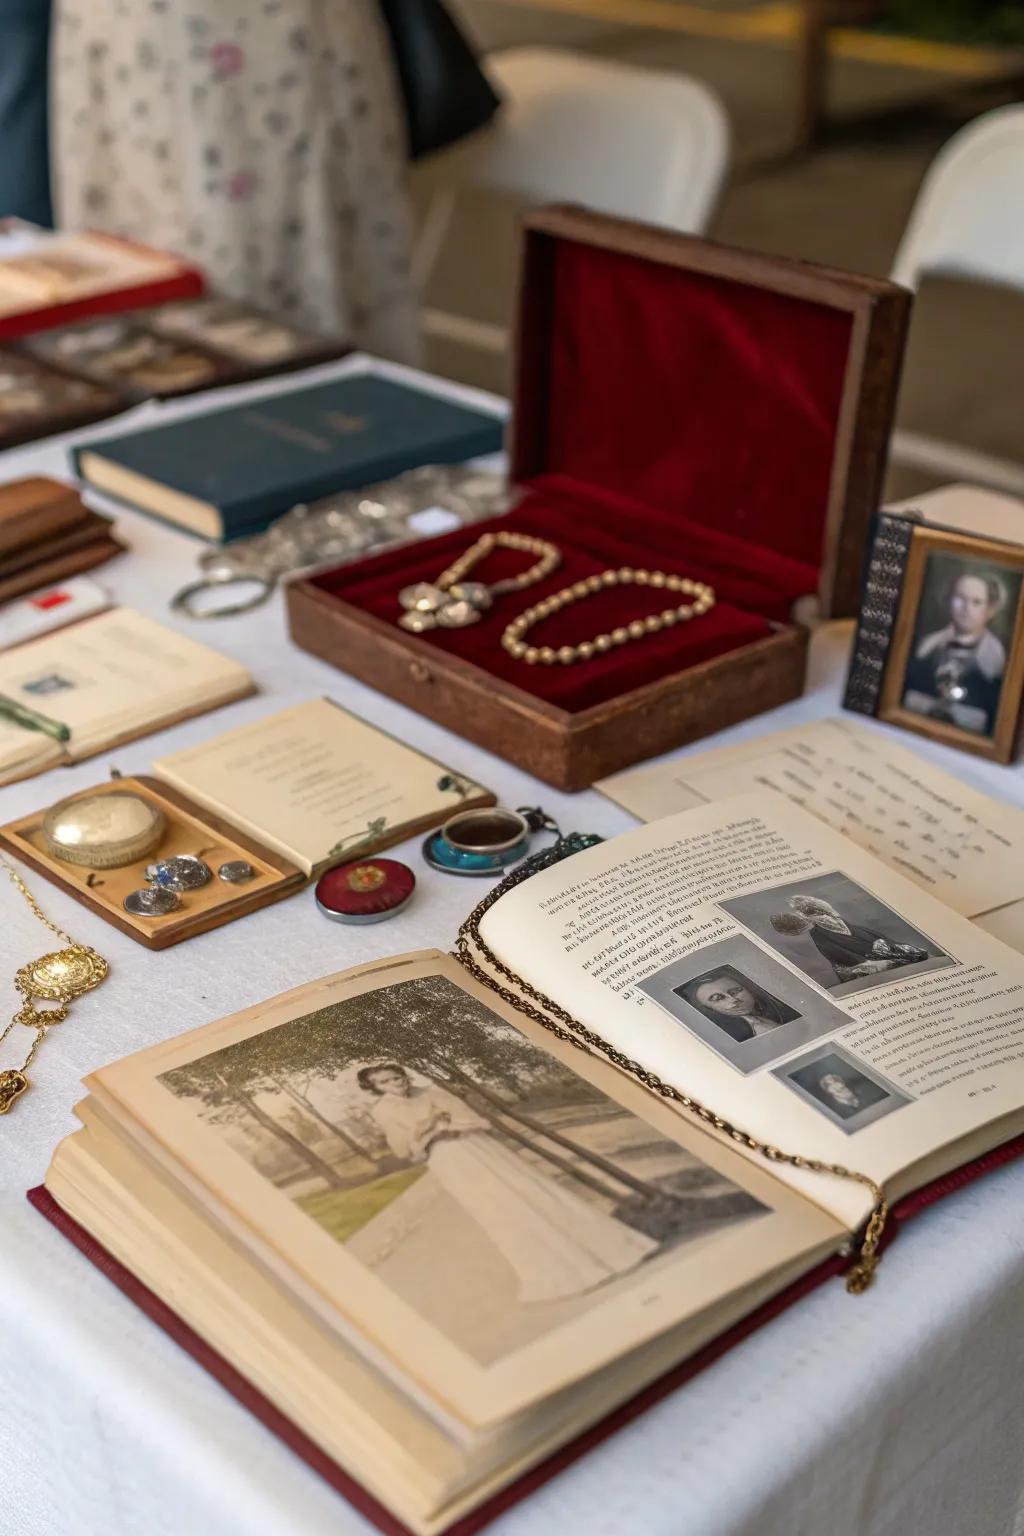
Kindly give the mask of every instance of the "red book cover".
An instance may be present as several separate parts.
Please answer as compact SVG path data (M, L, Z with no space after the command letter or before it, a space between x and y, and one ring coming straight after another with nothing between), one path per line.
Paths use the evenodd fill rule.
M23 270L24 304L14 299L15 307L6 311L0 302L0 343L9 342L29 334L89 317L162 304L173 300L200 297L205 291L205 281L201 270L185 260L115 236L89 232L78 235L51 235L39 230L39 250L6 258L0 249L0 287L5 267L17 263ZM46 266L51 242L55 261L54 290L60 287L61 273L55 269L63 263L75 262L74 249L76 242L102 267L103 255L109 254L111 268L108 287L102 275L96 275L95 290L68 299L42 298L33 303L31 296L31 266ZM66 275L69 292L73 292L75 277L70 271ZM119 264L125 265L125 280L119 283L117 273Z
M28 1200L133 1302L274 1434L386 1536L411 1536L411 1532L353 1477L347 1473L169 1307L62 1210L43 1185L28 1192ZM824 1282L839 1276L849 1261L837 1255L823 1262L581 1435L559 1449L447 1528L443 1536L474 1536L498 1516L725 1354L731 1348ZM1024 1154L1024 1134L922 1188L893 1206L882 1245L888 1245L904 1223L940 1199ZM875 1284L885 1285L884 1263Z

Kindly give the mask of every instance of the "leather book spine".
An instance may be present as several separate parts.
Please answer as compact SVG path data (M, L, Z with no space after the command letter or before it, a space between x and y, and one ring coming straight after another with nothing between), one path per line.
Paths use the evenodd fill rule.
M888 655L901 598L907 560L914 529L919 520L916 516L880 512L876 519L867 562L859 615L842 706L851 711L877 717Z

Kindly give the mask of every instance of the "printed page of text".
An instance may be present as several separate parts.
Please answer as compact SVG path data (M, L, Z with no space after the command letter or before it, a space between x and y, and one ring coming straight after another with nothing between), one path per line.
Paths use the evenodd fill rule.
M800 806L961 913L973 919L1024 900L1024 810L982 794L880 732L846 720L830 719L793 727L753 741L628 770L598 784L603 793L645 822L740 794L774 791Z
M480 927L498 958L620 1050L756 1136L790 1151L842 1163L885 1181L961 1138L969 1141L929 1177L1010 1136L1017 1126L975 1135L1004 1116L1024 1121L1024 959L780 796L743 796L665 819L573 856L504 896ZM856 1185L776 1169L852 1227L869 1204Z

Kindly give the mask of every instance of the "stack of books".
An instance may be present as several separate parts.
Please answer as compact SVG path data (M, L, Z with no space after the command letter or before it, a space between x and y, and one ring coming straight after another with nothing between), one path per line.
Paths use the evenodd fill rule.
M79 495L67 484L42 476L20 479L0 487L0 603L100 566L125 548L113 534L111 520L87 508Z

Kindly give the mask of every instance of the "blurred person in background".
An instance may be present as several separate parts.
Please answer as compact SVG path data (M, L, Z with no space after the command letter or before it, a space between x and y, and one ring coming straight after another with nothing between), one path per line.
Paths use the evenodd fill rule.
M0 217L16 216L47 227L52 221L51 212L47 133L47 88L50 0L0 0Z
M410 272L411 218L407 200L405 131L398 82L377 0L125 0L55 0L52 105L54 201L61 226L99 228L183 254L204 269L212 289L264 306L283 317L343 336L372 352L414 361L417 353L416 302Z

